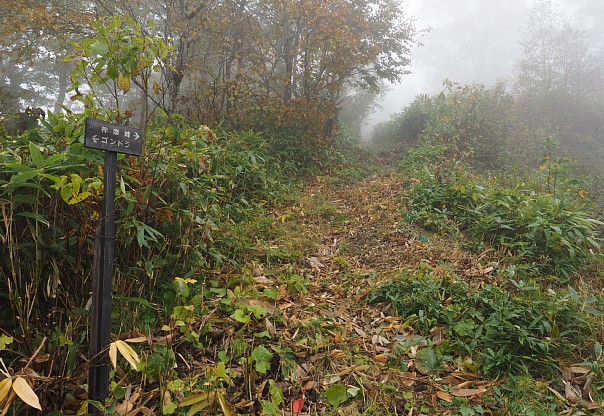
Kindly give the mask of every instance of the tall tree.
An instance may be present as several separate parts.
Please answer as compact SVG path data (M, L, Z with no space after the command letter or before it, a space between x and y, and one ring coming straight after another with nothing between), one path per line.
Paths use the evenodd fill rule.
M96 19L96 13L90 2L79 0L7 0L2 2L0 13L0 54L2 58L0 68L5 86L15 96L29 104L44 105L58 110L60 104L64 101L68 78L69 67L65 64L64 60L71 50L71 42L76 41L90 33L91 23ZM15 100L12 105L18 105Z

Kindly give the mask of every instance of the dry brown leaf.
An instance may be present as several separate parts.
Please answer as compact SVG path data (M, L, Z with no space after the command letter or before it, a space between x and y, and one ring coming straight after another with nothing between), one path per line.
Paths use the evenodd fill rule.
M588 374L592 371L589 368L576 366L571 366L570 369L572 373L577 374L581 374L586 375L584 374Z
M144 406L138 407L140 408L135 409L126 415L127 416L138 416L136 415L141 414L144 416L155 416L155 413L150 409Z
M470 397L482 394L488 391L484 388L473 389L459 388L452 388L450 391L451 394L456 397Z
M345 358L346 357L346 353L342 350L338 349L334 349L336 350L331 351L330 356L331 359Z
M389 360L388 355L384 354L378 354L380 355L376 355L373 359L375 362L383 364L386 364L388 361Z
M262 286L272 286L274 285L274 281L262 275L263 276L258 276L254 277L255 282Z
M311 380L309 380L304 384L303 389L304 391L308 391L312 390L315 386L315 381Z
M578 388L574 386L569 382L564 382L565 388L565 398L571 403L577 403L581 397L581 393Z
M134 405L134 401L132 400L124 400L124 401L120 403L115 406L114 412L117 412L120 416L124 416L131 412L133 409Z
M436 396L440 399L449 403L453 401L453 396L449 393L445 391L438 391L437 393L436 391Z

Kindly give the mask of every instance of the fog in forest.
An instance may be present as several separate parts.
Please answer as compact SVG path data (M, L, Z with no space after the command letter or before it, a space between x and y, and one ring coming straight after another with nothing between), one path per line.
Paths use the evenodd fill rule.
M398 85L389 85L379 101L380 108L372 115L363 129L363 135L367 138L375 124L389 119L392 114L400 111L419 94L434 94L443 91L443 80L448 79L460 84L480 83L489 86L499 81L504 81L511 87L518 72L517 62L522 52L522 40L528 29L528 17L531 5L536 2L529 0L459 0L455 1L433 0L405 0L410 14L415 18L418 30L423 31L418 37L419 44L414 48L410 72ZM551 3L561 11L574 28L584 32L592 53L600 58L604 57L604 9L599 1L581 0L556 0Z

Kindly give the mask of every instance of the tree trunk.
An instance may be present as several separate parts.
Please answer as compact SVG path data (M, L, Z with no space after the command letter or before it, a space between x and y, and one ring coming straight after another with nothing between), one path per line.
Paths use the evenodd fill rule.
M58 75L59 82L58 89L57 98L54 105L53 113L59 113L62 109L62 104L64 103L68 86L69 72L68 70L69 68L68 64L64 62L59 58L56 62L55 69Z

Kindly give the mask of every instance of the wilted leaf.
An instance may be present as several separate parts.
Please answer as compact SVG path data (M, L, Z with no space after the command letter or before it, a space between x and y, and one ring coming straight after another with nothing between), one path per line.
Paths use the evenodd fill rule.
M38 397L29 385L24 379L20 377L16 377L12 384L12 388L20 399L24 402L30 406L39 410L42 410Z
M109 346L109 354L110 360L113 366L113 367L117 369L117 348L115 343L113 341Z
M453 401L453 396L449 393L445 391L438 391L436 394L437 397L442 400L450 403L451 402Z
M488 390L484 388L472 389L459 388L454 388L450 390L450 394L456 397L469 397L485 393Z
M222 412L224 416L233 416L234 414L233 410L230 405L224 398L222 394L218 393L217 396L218 401Z
M138 336L140 337L126 339L126 341L124 342L131 343L144 343L148 341L147 337L145 336Z
M140 360L137 354L132 347L128 345L128 344L121 340L114 341L114 343L121 354L130 364L135 370L138 370L137 363L140 363Z
M6 398L7 398L9 393L11 390L12 382L11 378L7 378L0 381L0 404L2 404Z
M202 393L194 394L185 398L184 400L179 403L179 407L184 407L195 404L201 404L205 405L201 408L204 408L214 403L216 398L216 390L208 391Z

